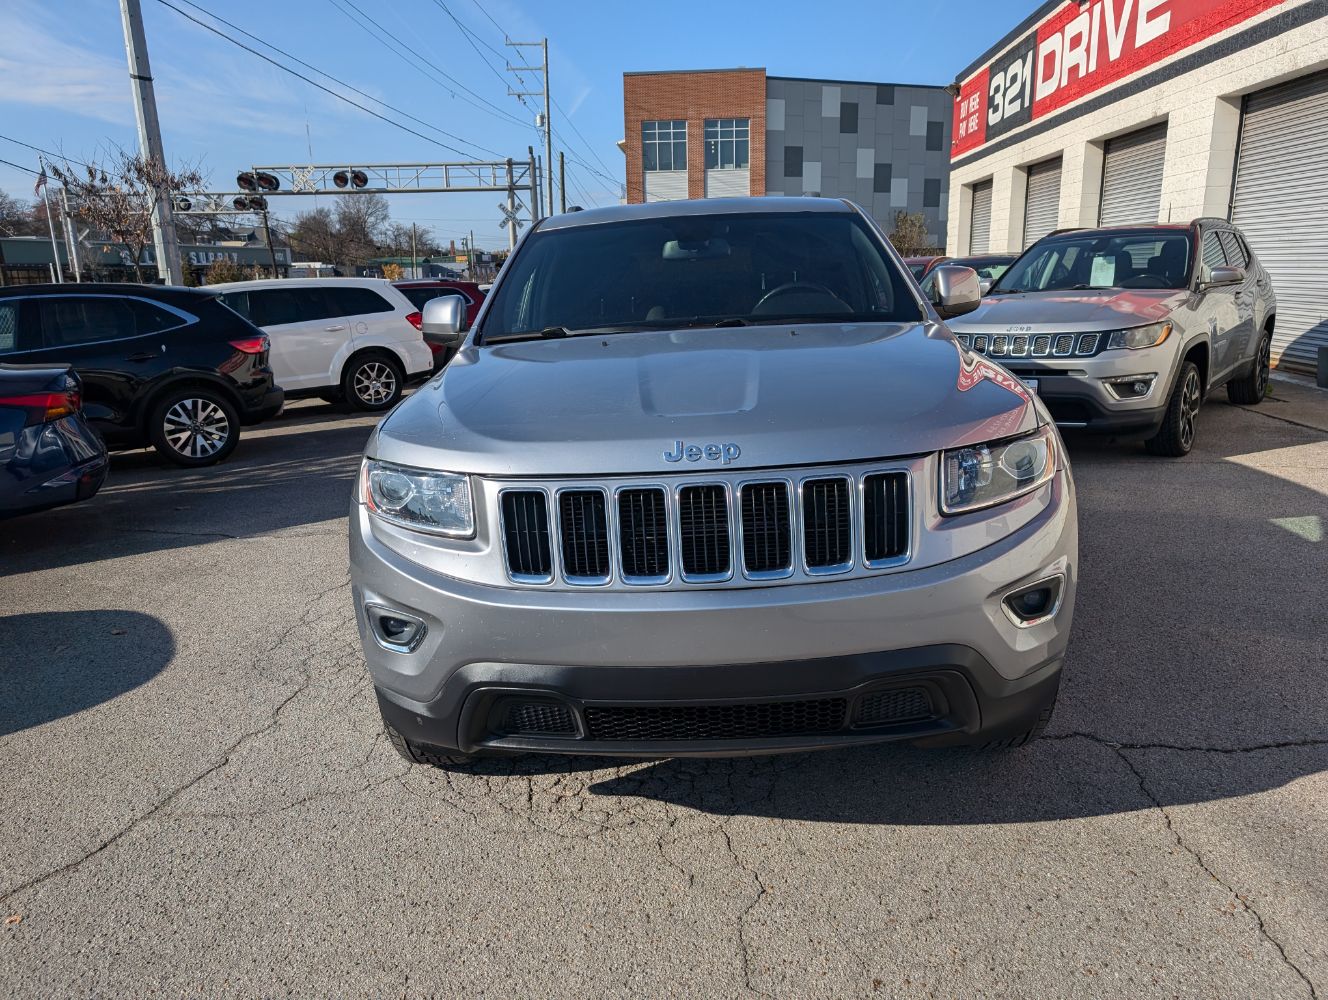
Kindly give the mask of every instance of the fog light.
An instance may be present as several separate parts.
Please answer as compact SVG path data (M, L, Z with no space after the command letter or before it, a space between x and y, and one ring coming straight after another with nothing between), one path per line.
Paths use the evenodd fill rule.
M1025 628L1040 624L1054 617L1059 608L1064 582L1063 576L1057 575L1017 589L1006 595L1001 605L1012 622L1019 627Z
M366 614L375 639L380 646L390 651L402 653L410 652L417 648L427 632L426 624L417 617L398 610L375 605L366 605Z
M1118 399L1135 399L1147 396L1151 389L1156 378L1156 373L1147 373L1106 379L1105 382L1110 392Z

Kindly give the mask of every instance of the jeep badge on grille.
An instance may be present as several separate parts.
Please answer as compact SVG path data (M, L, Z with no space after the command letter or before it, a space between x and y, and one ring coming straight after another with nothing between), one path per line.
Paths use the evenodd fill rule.
M688 445L680 440L676 440L671 451L665 450L662 457L667 461L676 463L685 459L690 462L697 462L703 459L710 461L719 461L726 465L737 459L741 453L739 446L734 442L718 443L709 443L702 445L692 444Z

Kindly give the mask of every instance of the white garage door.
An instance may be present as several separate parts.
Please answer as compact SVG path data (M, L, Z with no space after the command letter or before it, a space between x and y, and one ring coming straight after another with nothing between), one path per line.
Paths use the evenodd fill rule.
M968 252L972 255L989 252L990 244L992 195L992 181L988 181L974 185L973 191L969 246Z
M1328 282L1324 276L1328 257L1328 73L1321 73L1246 97L1231 219L1243 231L1253 251L1271 275L1278 305L1272 352L1278 366L1313 370L1320 346L1328 346Z
M1099 225L1105 226L1159 223L1159 215L1166 141L1166 124L1162 123L1133 133L1108 140L1105 147Z
M749 169L718 168L705 170L705 198L745 197L750 195L750 180Z
M1023 244L1026 248L1056 228L1058 223L1062 165L1061 157L1028 167L1028 172Z
M685 169L675 171L644 171L645 202L677 200L685 200L688 196L688 173Z

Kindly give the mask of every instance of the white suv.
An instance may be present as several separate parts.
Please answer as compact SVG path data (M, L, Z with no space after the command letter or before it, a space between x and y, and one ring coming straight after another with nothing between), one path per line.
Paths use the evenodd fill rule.
M410 379L430 375L434 359L420 332L420 312L389 280L369 278L325 278L246 281L213 286L226 305L265 331L271 340L271 363L277 383L285 390L287 399L313 395L332 401L343 399L357 409L369 411L387 410L399 400L404 386Z

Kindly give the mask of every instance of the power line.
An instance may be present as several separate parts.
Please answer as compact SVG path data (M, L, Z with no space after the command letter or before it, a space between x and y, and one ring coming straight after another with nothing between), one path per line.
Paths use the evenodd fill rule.
M461 149L419 132L412 128L375 111L327 87L266 55L193 16L167 0L157 0L163 5L173 10L179 15L289 74L350 105L386 123L433 144L462 156L474 156L473 152ZM314 70L349 90L367 97L364 93L322 70ZM404 117L419 121L412 116L376 98L370 99ZM424 123L429 127L440 133L466 143L471 141Z
M35 176L40 176L39 172L35 171L30 168L4 159L0 159L0 163L5 165L34 175Z
M507 79L480 50L475 41L478 36L457 18L442 0L432 0L453 22L462 33L469 45L506 87L508 83ZM521 104L529 110L529 106L523 96L517 95ZM496 50L489 46L491 50L498 54Z
M463 99L468 104L480 110L521 126L529 124L494 104L442 69L399 37L375 22L347 0L344 8L341 0L328 0L331 4L364 30L370 33L381 43L397 54L402 56L424 75L448 90L453 98ZM456 88L475 97L474 101L458 98ZM430 70L444 78L444 83L431 74ZM423 63L427 70L418 63Z
M554 98L553 102L555 107L559 110L561 117L581 140L585 148L606 172L611 172L610 169L599 156L593 147L576 126L570 115L569 115Z
M90 164L74 159L68 157L60 153L56 153L11 137L6 135L0 134L0 140L4 140L15 144L44 155L53 159L57 159L88 168L97 169Z

